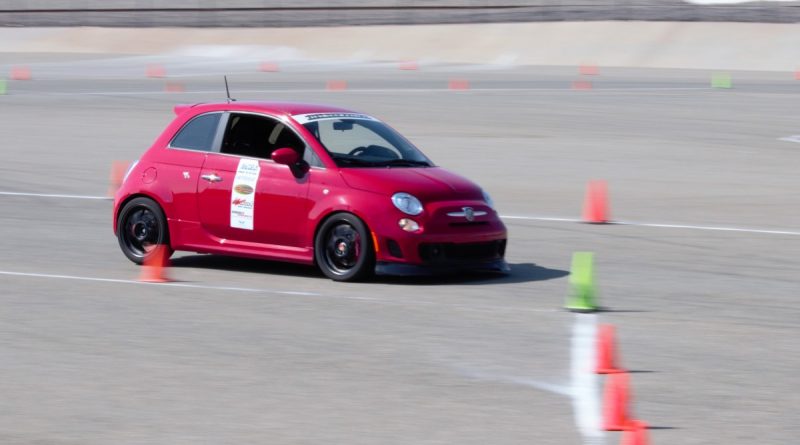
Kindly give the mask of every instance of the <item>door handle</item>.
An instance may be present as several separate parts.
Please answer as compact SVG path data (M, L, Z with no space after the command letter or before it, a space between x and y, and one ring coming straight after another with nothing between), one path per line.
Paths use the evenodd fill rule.
M201 176L201 178L207 181L212 182L218 182L222 181L222 177L219 176L214 173L210 174L206 174Z

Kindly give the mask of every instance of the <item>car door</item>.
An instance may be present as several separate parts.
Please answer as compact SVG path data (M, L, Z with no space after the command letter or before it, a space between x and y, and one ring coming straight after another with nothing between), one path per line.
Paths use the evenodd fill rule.
M296 177L287 166L277 164L269 158L274 149L288 147L302 152L305 148L303 141L285 124L274 118L261 115L242 113L231 113L228 119L220 153L209 153L202 168L198 188L198 204L202 227L217 243L240 249L294 250L309 247L301 245L304 231L308 230L308 214L312 204L308 198L309 174Z
M186 122L176 133L158 157L157 168L145 171L144 175L148 178L157 176L159 184L167 184L172 199L167 210L167 214L173 234L173 243L177 245L194 242L189 235L199 222L196 196L198 180L202 166L205 162L206 154L213 150L220 142L217 138L218 132L221 138L221 112L212 112L199 115Z

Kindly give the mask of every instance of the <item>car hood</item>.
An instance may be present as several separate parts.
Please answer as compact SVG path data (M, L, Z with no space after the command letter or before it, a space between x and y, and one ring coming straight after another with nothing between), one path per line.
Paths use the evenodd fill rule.
M413 195L424 202L444 200L473 199L483 199L481 188L474 183L456 174L439 167L428 167L424 168L345 168L340 171L345 182L352 188L379 193L389 196L398 192L405 192Z

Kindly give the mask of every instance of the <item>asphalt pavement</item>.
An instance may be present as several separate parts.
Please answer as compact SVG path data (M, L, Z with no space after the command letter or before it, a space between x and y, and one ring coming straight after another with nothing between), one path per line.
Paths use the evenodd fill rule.
M709 71L600 68L599 75L582 76L575 67L428 66L402 72L393 64L299 65L268 73L233 65L226 70L199 65L165 79L143 77L143 58L111 63L62 56L30 62L43 75L30 81L9 81L0 102L0 173L4 179L0 191L0 442L7 444L523 444L619 443L619 432L593 436L575 388L575 331L580 323L610 323L616 327L620 361L631 373L633 413L650 424L652 444L792 444L798 435L797 265L800 236L796 169L800 162L796 106L800 83L781 73L733 72L733 89L711 89ZM368 283L334 283L309 267L186 253L177 253L168 272L176 282L164 285L138 283L139 269L121 254L111 231L111 202L104 199L112 161L135 159L170 121L174 104L224 99L221 71L227 71L235 98L327 102L379 116L406 135L437 163L475 180L491 193L510 230L508 277L380 278ZM563 311L571 256L574 251L594 251L600 302L607 310L592 318ZM587 180L608 180L612 219L632 224L592 225L578 223ZM447 90L450 79L469 79L469 91ZM347 80L345 91L326 91L327 80ZM572 88L574 81L591 81L590 90ZM599 398L602 378L592 390Z

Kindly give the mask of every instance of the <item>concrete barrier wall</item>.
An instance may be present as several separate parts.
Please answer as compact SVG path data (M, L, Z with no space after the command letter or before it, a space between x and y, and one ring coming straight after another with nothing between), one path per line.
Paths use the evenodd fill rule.
M372 0L368 2L348 0L318 1L238 0L49 0L0 0L0 26L94 26L117 27L264 27L343 26L401 24L478 23L558 21L646 20L651 21L716 21L794 23L800 22L800 1L782 2L755 2L727 5L698 5L679 0L445 0L434 1L412 0Z
M104 28L97 27L0 28L0 53L86 53L124 55L163 55L169 60L198 56L238 61L250 60L254 68L258 61L284 62L311 61L345 62L417 60L422 64L453 63L487 64L500 66L529 65L573 66L589 62L602 66L779 71L791 73L797 70L800 35L795 24L668 22L592 22L546 22L497 24L403 25L302 28Z

